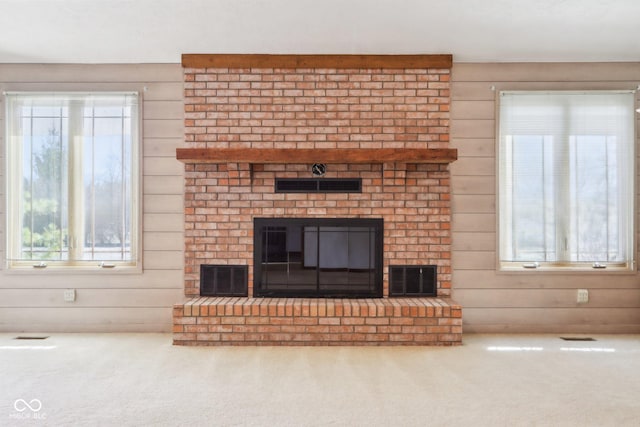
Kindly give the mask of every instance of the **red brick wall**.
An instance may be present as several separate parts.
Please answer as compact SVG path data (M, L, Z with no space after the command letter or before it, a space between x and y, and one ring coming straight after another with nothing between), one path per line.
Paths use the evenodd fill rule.
M256 148L449 148L449 69L390 70L370 69L185 69L185 141L189 148L249 147ZM311 177L309 164L248 165L250 164L187 164L185 196L185 292L187 296L199 295L199 264L249 264L249 288L252 296L253 217L384 217L384 296L388 295L388 264L438 264L438 295L450 296L451 279L450 260L450 220L449 173L447 165L383 164L346 164L328 165L327 177L362 177L364 191L360 194L274 194L274 177Z

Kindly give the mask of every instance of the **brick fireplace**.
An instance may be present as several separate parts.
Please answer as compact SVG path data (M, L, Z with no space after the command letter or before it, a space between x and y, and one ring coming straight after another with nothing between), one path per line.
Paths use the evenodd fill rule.
M456 159L456 151L449 149L450 55L379 56L231 55L184 55L185 113L185 147L177 150L177 158L185 164L185 296L191 299L174 307L174 344L433 344L448 345L461 343L461 307L450 300L451 284L450 186L448 164ZM383 223L381 276L382 298L352 298L257 297L255 270L261 259L256 259L254 225L255 218L302 219L375 219ZM241 296L201 296L201 268L208 265L245 267L246 293ZM390 272L394 267L431 266L435 274L435 296L410 295L390 296ZM275 191L277 179L310 179L326 180L355 179L361 184L358 192ZM313 164L322 166L322 175L311 169Z

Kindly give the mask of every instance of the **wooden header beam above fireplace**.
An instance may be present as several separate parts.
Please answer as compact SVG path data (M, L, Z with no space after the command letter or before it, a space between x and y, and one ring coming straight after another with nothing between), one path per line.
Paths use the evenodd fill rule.
M428 55L424 54L412 55L300 55L294 54L288 55L254 54L182 54L182 66L186 68L322 68L351 69L420 69L431 68L450 69L452 65L452 55L446 54Z
M241 163L264 164L305 163L350 163L369 164L393 162L402 163L450 163L457 160L457 149L415 149L393 148L369 149L272 149L247 148L177 148L176 153L176 159L184 163Z

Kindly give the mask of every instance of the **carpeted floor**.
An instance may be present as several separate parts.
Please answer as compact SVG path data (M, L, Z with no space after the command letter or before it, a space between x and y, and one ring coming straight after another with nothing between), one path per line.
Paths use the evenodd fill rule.
M640 426L640 336L593 336L597 341L564 341L553 335L464 335L464 346L448 348L368 347L267 347L173 347L170 334L52 334L45 340L14 340L20 334L1 333L0 338L0 425L106 426L191 425L318 426Z

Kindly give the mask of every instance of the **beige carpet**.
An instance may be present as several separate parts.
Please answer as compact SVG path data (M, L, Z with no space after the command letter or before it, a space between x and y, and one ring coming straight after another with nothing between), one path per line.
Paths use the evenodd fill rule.
M567 342L550 335L464 335L465 345L451 348L337 348L173 347L170 334L52 334L47 340L14 340L20 334L0 334L0 426L55 425L95 425L140 426L144 425L375 426L640 426L640 336L595 336L592 342Z

